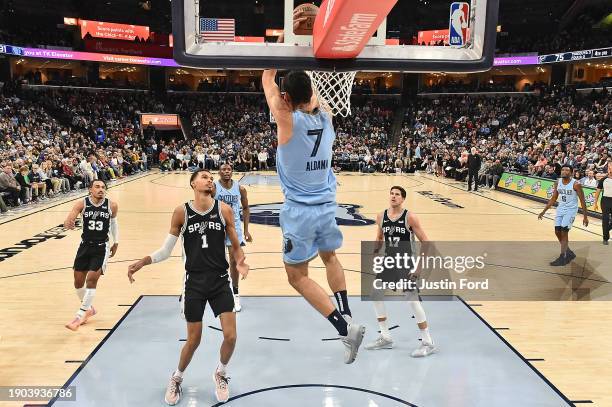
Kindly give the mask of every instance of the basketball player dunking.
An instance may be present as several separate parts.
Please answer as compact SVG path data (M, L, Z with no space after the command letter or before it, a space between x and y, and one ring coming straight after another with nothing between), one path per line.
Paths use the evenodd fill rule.
M96 292L97 282L106 269L107 259L114 256L118 247L118 226L116 217L118 212L118 205L106 198L106 184L101 180L95 180L90 183L89 196L76 202L63 225L68 229L74 229L77 216L82 215L82 229L81 242L77 252L73 267L74 275L74 285L77 295L81 301L81 305L74 319L69 323L65 325L69 330L75 331L97 312L92 305ZM113 240L113 245L109 248L109 232Z
M228 163L224 163L220 167L219 171L220 179L215 181L215 199L222 201L229 205L233 211L236 232L241 246L245 246L245 242L252 242L252 238L249 232L249 227L250 213L246 188L240 185L239 182L232 179L233 171L232 165ZM236 312L240 312L242 308L239 296L239 282L238 273L235 260L231 254L229 255L230 272ZM244 227L244 237L242 231L242 223L240 217L240 212L242 208ZM228 236L226 239L226 245L230 252L231 244Z
M185 271L183 292L181 296L183 314L187 322L187 339L182 349L177 370L171 376L165 395L166 404L173 405L178 403L182 394L181 385L184 373L201 341L203 313L208 301L215 316L220 318L224 338L220 351L220 362L213 376L216 388L215 393L219 402L226 402L229 397L227 366L234 350L236 341L236 320L234 310L234 300L230 284L225 249L226 235L232 243L233 254L238 272L244 280L249 270L236 233L232 209L224 203L214 199L211 195L214 186L212 174L207 170L199 169L190 176L190 184L194 191L194 200L186 203L175 208L171 222L170 231L162 247L152 254L130 265L128 271L129 282L134 282L133 274L146 265L161 262L169 257L179 236L182 240Z
M556 182L553 194L546 206L539 215L538 219L542 219L547 210L553 206L559 197L561 197L557 209L555 220L555 233L561 245L561 253L559 257L550 263L551 266L562 266L566 265L573 260L576 256L569 246L568 235L578 211L578 201L579 199L583 212L583 222L584 226L588 226L588 220L586 203L584 193L581 184L573 178L573 167L569 165L563 165L561 169L561 178Z
M365 331L363 326L352 322L347 295L344 271L334 252L342 246L342 235L335 220L336 206L336 179L331 167L332 149L335 137L331 116L319 109L309 76L303 71L289 72L282 82L287 93L282 94L275 82L276 70L264 70L262 81L267 103L276 121L278 142L277 157L277 169L285 201L280 214L280 224L284 239L283 258L289 282L310 304L333 324L345 345L345 363L352 363L355 359ZM308 276L308 263L319 254L326 268L328 283L336 298L340 311L335 308L326 292Z
M402 251L410 251L409 255L412 255L412 244L416 236L421 243L429 240L416 216L402 207L407 195L405 189L399 186L393 186L390 191L389 208L377 215L377 252L384 244L386 248L385 255L394 257L394 247ZM435 352L436 348L429 332L428 325L423 307L418 296L418 289L405 291L421 334L421 345L411 353L412 357L425 357ZM366 348L371 350L390 349L394 346L387 323L387 314L384 302L379 300L373 301L381 334L374 342L367 344ZM388 280L397 283L399 274L391 272ZM379 292L384 295L384 290ZM379 278L385 279L384 275ZM416 283L415 279L410 280Z

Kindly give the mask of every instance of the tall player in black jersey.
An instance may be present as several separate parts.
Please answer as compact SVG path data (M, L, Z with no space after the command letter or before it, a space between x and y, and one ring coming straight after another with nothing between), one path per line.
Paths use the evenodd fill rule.
M429 241L417 217L402 207L407 195L405 189L399 186L393 186L390 191L389 208L377 215L377 234L378 250L385 244L387 257L394 254L394 245L403 251L408 250L412 255L412 246L415 236L421 242ZM427 356L435 352L436 348L429 332L426 316L416 289L406 291L407 298L411 306L421 334L421 345L410 354L414 357L422 357ZM366 345L366 349L374 350L383 349L390 349L394 346L387 323L387 312L383 301L373 301L379 324L381 335L373 342ZM392 273L391 279L397 279L398 273ZM416 284L415 279L410 280Z
M81 214L83 225L82 240L77 252L73 267L74 273L74 285L77 295L81 301L81 305L74 319L69 323L65 325L68 329L75 331L91 317L97 313L92 305L96 292L97 282L106 269L107 258L115 256L118 246L118 226L116 217L118 212L118 205L105 197L106 191L106 184L101 180L93 180L89 188L89 196L76 202L64 223L66 229L74 229L77 217ZM113 239L113 244L109 249L109 232Z
M208 301L215 316L220 318L224 338L220 351L220 362L213 376L218 401L225 402L229 397L227 366L234 350L236 341L236 320L234 310L234 299L228 272L228 264L225 254L225 240L227 235L232 245L232 254L236 262L238 272L243 279L247 276L249 269L236 232L233 213L230 206L213 198L211 194L213 190L213 175L207 170L198 170L191 175L190 184L194 191L194 200L179 206L175 209L172 217L170 231L162 247L157 251L130 265L128 269L129 282L134 282L133 274L146 265L163 261L169 257L177 240L181 237L183 248L183 260L185 267L184 286L182 296L182 311L187 323L187 340L182 349L177 370L171 376L165 395L166 404L175 405L179 401L182 393L181 386L183 374L200 342L202 331L202 322L205 306Z

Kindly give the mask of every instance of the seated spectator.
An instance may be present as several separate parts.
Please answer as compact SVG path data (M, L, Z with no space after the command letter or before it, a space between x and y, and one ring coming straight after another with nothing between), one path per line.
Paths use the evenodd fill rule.
M0 192L9 194L5 197L9 203L14 206L19 206L19 199L21 195L21 186L15 178L10 162L7 161L2 163L2 172L0 172ZM26 202L22 200L22 204Z
M587 170L587 176L581 179L580 182L584 187L596 188L598 183L598 182L594 175L594 171L593 170L589 170L588 172Z

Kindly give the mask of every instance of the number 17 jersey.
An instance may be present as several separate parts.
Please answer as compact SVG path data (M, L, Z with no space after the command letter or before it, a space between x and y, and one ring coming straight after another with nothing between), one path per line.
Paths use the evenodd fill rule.
M320 111L316 114L310 114L300 111L292 112L293 128L292 137L288 143L278 146L277 153L277 170L285 199L293 203L308 205L317 205L334 202L336 198L336 179L331 166L335 133L331 118L327 113Z

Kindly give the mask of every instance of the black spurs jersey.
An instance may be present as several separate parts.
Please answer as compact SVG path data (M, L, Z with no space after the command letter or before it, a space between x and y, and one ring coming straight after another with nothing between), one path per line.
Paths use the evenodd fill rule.
M408 211L404 209L400 216L394 220L388 216L387 210L384 211L381 227L384 235L385 245L388 250L397 247L412 249L411 244L414 240L412 229L407 224ZM400 245L400 242L407 242L404 243Z
M193 207L191 202L185 203L185 222L181 234L183 245L183 256L186 272L218 272L222 276L227 274L227 270L229 266L225 254L225 221L222 215L219 201L215 200L211 209L204 213L196 211Z
M112 212L109 199L105 198L103 202L98 205L94 205L89 196L84 199L84 208L82 214L83 225L81 238L84 242L104 242L108 240L108 237L110 225L110 220L112 216Z

